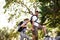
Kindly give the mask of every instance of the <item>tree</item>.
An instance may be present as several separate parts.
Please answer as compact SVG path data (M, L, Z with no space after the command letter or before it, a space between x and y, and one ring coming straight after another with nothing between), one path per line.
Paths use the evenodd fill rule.
M48 21L46 23L49 30L49 27L53 29L56 28L60 29L60 24L59 26L60 22L60 0L38 0L38 2L41 2L41 5L40 9L43 10L39 13L42 15L41 19L41 23L44 23L47 19ZM56 31L58 31L57 29ZM60 31L59 32L60 34ZM57 33L57 35L58 35L58 34Z
M60 24L59 23L60 18L59 20L60 15L59 17L60 13L60 11L59 13L60 9L59 6L60 8L59 4L60 6L59 0L48 0L42 1L44 0L40 0L38 1L43 3L41 3L42 7L39 8L42 10L41 15L42 13L42 17L45 21L47 18L52 21L49 22L52 22L48 25L55 27L58 27L56 26L57 24L56 23ZM45 18L44 19L44 17L45 17ZM57 20L58 20L58 21L57 22ZM51 25L52 24L54 25Z

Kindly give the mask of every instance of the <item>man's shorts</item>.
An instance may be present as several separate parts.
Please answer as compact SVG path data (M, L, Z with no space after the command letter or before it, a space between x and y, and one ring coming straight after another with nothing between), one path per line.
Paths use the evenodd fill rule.
M38 30L37 26L34 26L32 32L32 34L37 35L38 35Z
M42 29L43 27L43 25L39 25L38 29Z
M37 35L38 35L38 29L42 29L44 27L40 25L39 27L35 26L32 28L35 30L32 30L32 34Z

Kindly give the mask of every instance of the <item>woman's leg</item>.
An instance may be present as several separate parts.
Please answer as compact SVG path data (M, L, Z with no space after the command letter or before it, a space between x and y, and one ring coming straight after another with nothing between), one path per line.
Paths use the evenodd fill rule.
M20 40L23 40L24 39L24 35L23 32L20 32Z

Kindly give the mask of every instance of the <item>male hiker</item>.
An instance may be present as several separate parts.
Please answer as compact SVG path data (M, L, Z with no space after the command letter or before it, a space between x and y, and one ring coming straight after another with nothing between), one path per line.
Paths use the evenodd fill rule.
M31 40L38 40L38 28L41 27L46 35L46 29L44 25L42 27L40 24L38 17L39 12L37 11L36 10L34 15L33 13L31 17L31 22L33 30L32 29L33 39Z
M18 31L20 32L20 36L21 36L20 40L24 40L25 37L27 40L30 40L28 35L26 33L27 28L27 24L29 21L29 19L27 18L25 19L23 20L25 21L23 21L18 24L19 28Z

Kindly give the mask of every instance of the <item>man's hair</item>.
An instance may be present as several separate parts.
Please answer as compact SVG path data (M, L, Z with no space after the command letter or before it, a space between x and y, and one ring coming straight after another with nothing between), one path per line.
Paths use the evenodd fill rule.
M25 20L24 18L24 21L29 20L27 17Z
M39 11L34 11L37 12L39 13Z

